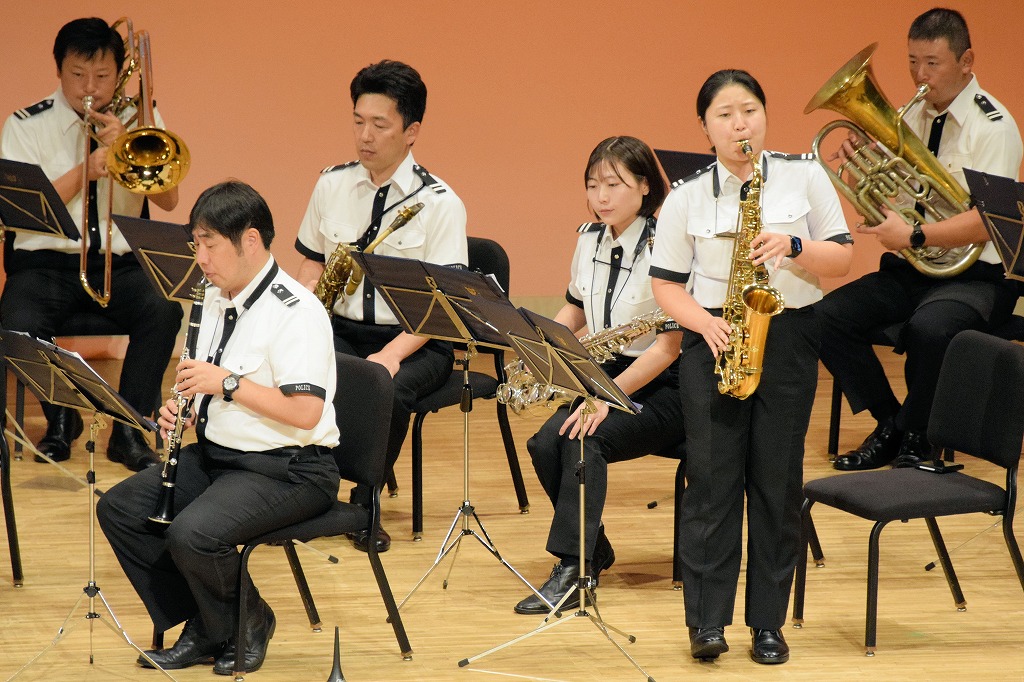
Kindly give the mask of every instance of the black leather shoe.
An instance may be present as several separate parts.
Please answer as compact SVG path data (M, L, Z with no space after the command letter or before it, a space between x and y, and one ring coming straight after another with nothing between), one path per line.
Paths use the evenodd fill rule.
M193 618L186 623L177 641L173 647L156 651L146 651L146 655L155 663L165 670L173 670L186 668L194 665L213 662L224 650L225 642L213 642L207 639L197 619ZM141 655L136 662L144 668L153 668L152 664Z
M158 465L161 461L159 457L151 448L140 431L126 426L120 423L114 423L112 434L108 444L107 457L112 462L123 463L126 468L138 472L148 467Z
M356 550L368 552L368 538L369 532L362 530L358 532L347 534ZM377 553L387 552L390 548L391 544L391 539L389 535L383 528L379 528L376 539Z
M752 629L752 644L751 657L754 662L761 664L782 664L789 660L789 648L783 637L781 630Z
M548 579L538 590L551 605L556 605L568 591L572 593L563 604L562 608L566 610L578 608L579 604L579 594L578 590L579 568L577 559L559 561L555 564ZM514 610L517 614L529 615L544 615L550 612L551 607L535 595L532 594L515 605Z
M928 441L924 433L907 431L904 436L897 456L892 463L893 468L911 468L922 462L935 459L935 450Z
M903 434L896 429L894 420L889 419L879 423L875 429L863 442L860 447L837 457L833 465L835 469L845 471L876 469L888 464L897 456L902 440Z
M247 673L259 670L265 659L270 640L274 634L276 627L276 618L268 604L261 598L256 607L249 612L246 628L247 644L244 659L244 668ZM215 662L213 672L219 675L233 675L236 659L236 649L234 641L230 641L222 654Z
M691 654L693 658L704 660L713 660L723 653L730 651L724 635L724 627L697 628L690 627L689 632Z
M83 421L76 410L64 407L55 407L47 417L47 430L44 436L37 444L38 450L56 462L67 461L70 457L71 443L82 434L84 426ZM36 454L34 461L42 463L48 461Z

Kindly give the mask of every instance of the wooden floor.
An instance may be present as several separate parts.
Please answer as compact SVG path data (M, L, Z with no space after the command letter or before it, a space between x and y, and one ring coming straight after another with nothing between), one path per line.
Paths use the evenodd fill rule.
M673 461L651 457L610 467L610 493L604 518L618 561L601 579L600 607L607 622L637 637L625 649L658 682L708 677L718 680L780 679L843 680L1024 679L1024 599L998 529L987 530L994 520L980 515L943 523L946 540L952 552L970 610L957 613L940 570L925 572L923 566L935 558L923 523L893 524L883 533L877 656L866 658L863 649L867 523L822 508L815 515L828 563L824 569L810 568L805 627L784 630L793 652L790 663L772 668L750 662L741 587L734 624L726 632L733 649L714 663L698 663L689 656L681 593L671 587ZM254 578L277 614L278 625L264 669L247 677L263 681L327 680L331 665L334 625L341 627L343 669L349 681L497 680L644 680L644 676L585 618L576 618L460 669L456 663L537 627L541 619L515 615L511 608L529 590L473 539L467 537L455 558L433 574L401 610L415 652L413 661L402 661L364 555L340 541L317 541L315 548L339 556L338 566L299 549L326 629L311 633L281 550L271 547L258 550L251 561ZM82 486L53 467L26 459L13 463L12 482L26 579L21 589L11 587L6 541L0 547L0 676L7 678L52 640L88 581L88 494ZM501 555L536 586L545 580L554 560L543 551L551 510L532 472L524 442L540 423L537 417L513 420L531 502L529 514L519 514L490 401L479 401L471 421L471 498ZM461 412L451 409L426 419L425 538L412 542L408 453L399 461L400 496L384 500L384 524L395 540L383 561L399 601L430 567L463 496ZM85 618L87 601L75 610L71 632L18 678L28 680L156 680L161 675L135 667L135 652L107 627ZM114 613L135 642L147 645L151 627L143 608L116 563L101 533L96 541L96 580ZM833 474L824 455L831 380L822 372L806 453L806 479ZM866 417L845 415L841 449L855 447L871 427ZM99 438L98 487L106 489L128 473L102 456L106 433ZM78 440L68 468L81 477L88 468L83 439ZM969 472L994 480L999 474L991 466L963 457ZM204 666L174 673L178 680L210 680L211 669ZM33 440L42 434L42 419L33 400L28 427ZM100 372L113 378L117 363L97 363ZM887 353L891 376L901 374L897 359ZM441 588L447 566L453 565L447 589ZM112 622L97 601L104 623Z

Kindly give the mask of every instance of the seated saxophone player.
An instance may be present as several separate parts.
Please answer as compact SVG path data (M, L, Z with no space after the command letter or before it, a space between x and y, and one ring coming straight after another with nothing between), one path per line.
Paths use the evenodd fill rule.
M178 669L213 661L215 674L232 675L237 655L244 655L244 670L255 671L262 665L275 627L275 614L254 588L248 591L245 653L237 652L232 640L237 631L237 605L240 558L238 546L265 533L319 515L332 506L341 480L331 450L340 441L333 405L336 384L335 354L328 316L316 297L278 267L269 250L275 232L271 212L262 197L246 184L230 180L203 191L191 212L189 224L196 247L196 261L210 284L203 300L194 359L183 359L176 367L175 386L182 397L195 399L190 415L178 415L176 400L169 400L160 410L159 424L166 439L180 417L196 428L196 442L180 449L175 480L172 520L163 534L155 533L147 518L157 509L162 489L160 468L149 468L107 490L96 507L99 523L121 565L159 632L185 622L175 645L146 654L163 669ZM151 668L150 662L140 656L139 664Z
M822 297L819 277L842 277L852 261L851 240L836 192L823 169L808 155L788 155L766 150L766 95L758 82L746 71L729 69L711 74L696 97L698 120L717 157L713 164L682 182L670 193L661 212L651 271L656 302L685 329L679 363L680 396L685 432L687 486L683 495L680 537L685 613L692 657L712 660L728 650L724 629L732 623L743 545L744 497L747 505L747 528L745 620L752 633L751 659L760 664L785 663L790 653L782 634L799 548L804 443L817 384L818 325L811 305ZM757 305L758 316L745 313L750 291L784 303L784 310ZM741 332L750 332L752 342L744 342ZM762 317L772 320L765 329Z
M600 222L582 224L571 266L566 302L554 319L572 329L596 332L627 325L638 316L657 312L648 273L656 226L655 213L668 191L653 153L640 139L622 136L605 139L591 153L583 176L590 210ZM586 494L585 559L590 562L590 576L595 579L615 561L614 552L601 522L607 487L608 463L635 459L682 442L683 427L678 396L676 366L682 334L670 320L658 334L652 326L630 342L626 336L623 347L603 366L619 387L642 409L635 415L612 409L602 401L595 401L596 412L585 421L584 453ZM538 592L552 605L572 591L564 607L578 607L580 507L577 465L580 457L581 405L561 405L527 444L539 479L554 508L546 549L559 560ZM516 614L546 614L551 607L532 594L515 605Z
M858 234L873 235L889 251L881 256L879 270L831 291L816 307L822 327L821 360L841 386L854 413L867 409L877 424L860 446L835 458L834 467L841 470L873 469L891 463L895 466L913 466L934 454L926 432L938 375L947 346L955 335L965 329L989 330L1008 320L1018 296L1014 283L1007 279L978 211L971 209L946 219L912 226L891 210L878 226L857 225ZM935 8L917 17L909 28L908 43L910 74L915 86L929 85L924 101L912 108L903 120L967 193L963 167L1016 179L1022 159L1022 138L1013 117L1000 102L981 88L973 70L974 54L965 20L959 12ZM898 251L921 246L958 247L974 243L985 244L977 261L958 275L938 279L917 271ZM899 401L871 344L873 329L905 322L896 346L905 351L906 397Z
M296 248L304 258L300 266L298 279L312 289L321 281L336 293L346 285L334 271L325 271L325 264L340 245L357 244L355 248L385 255L460 267L467 265L466 214L463 203L452 190L416 162L411 150L420 133L428 90L415 69L400 62L387 60L367 66L358 73L349 85L353 109L353 133L357 160L325 169L316 184L298 232ZM454 354L450 343L414 336L403 332L396 317L365 278L350 295L339 295L332 307L336 350L385 365L394 379L395 396L387 452L389 468L397 460L408 430L412 409L418 400L443 386L453 370ZM401 208L423 203L424 207L405 224L387 234ZM357 486L352 492L351 502L369 504L371 490ZM389 550L390 538L383 528L375 541L380 552ZM359 535L351 537L355 546L365 552L369 538Z
M0 140L0 157L39 165L53 184L81 233L89 236L88 277L94 289L102 288L105 252L112 250L111 297L105 308L87 294L79 280L81 242L45 235L7 232L4 247L4 264L7 278L0 303L0 326L47 339L53 338L63 320L82 312L104 316L128 334L129 341L120 376L119 393L142 414L152 414L157 407L163 375L173 351L182 316L181 306L160 296L150 283L120 232L114 227L112 243L107 244L108 198L107 146L126 131L120 118L103 111L114 95L125 60L124 38L100 18L72 20L61 28L52 47L60 85L52 95L11 115L5 122ZM57 462L69 459L72 443L83 431L82 419L74 409L44 405L47 430L37 449ZM135 471L160 462L140 432L115 422L107 450L107 457ZM114 182L112 213L135 216L144 215L146 203L142 195L132 193ZM94 98L88 123L96 129L95 150L86 155L83 97ZM178 202L177 188L149 197L161 209L172 210ZM83 224L83 165L88 171L88 224ZM121 114L129 118L133 108ZM158 113L155 124L163 126Z

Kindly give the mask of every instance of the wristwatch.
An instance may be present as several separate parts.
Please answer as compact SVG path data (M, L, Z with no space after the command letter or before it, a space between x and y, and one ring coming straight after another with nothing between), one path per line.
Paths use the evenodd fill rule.
M222 386L223 398L225 402L231 402L232 400L233 393L238 389L241 377L237 374L233 373L223 379Z
M919 222L915 222L913 225L913 230L910 239L910 244L912 248L921 248L925 246L926 237Z
M791 259L799 256L802 252L802 241L799 237L795 236L791 236L791 252L789 256Z

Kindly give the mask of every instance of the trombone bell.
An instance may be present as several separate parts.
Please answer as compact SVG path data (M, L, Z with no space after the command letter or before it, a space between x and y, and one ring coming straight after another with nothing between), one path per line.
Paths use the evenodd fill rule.
M129 131L117 139L109 149L107 159L107 169L113 179L125 189L138 194L156 194L165 192L177 186L187 174L190 166L190 152L182 139L172 132L151 126L147 126Z

